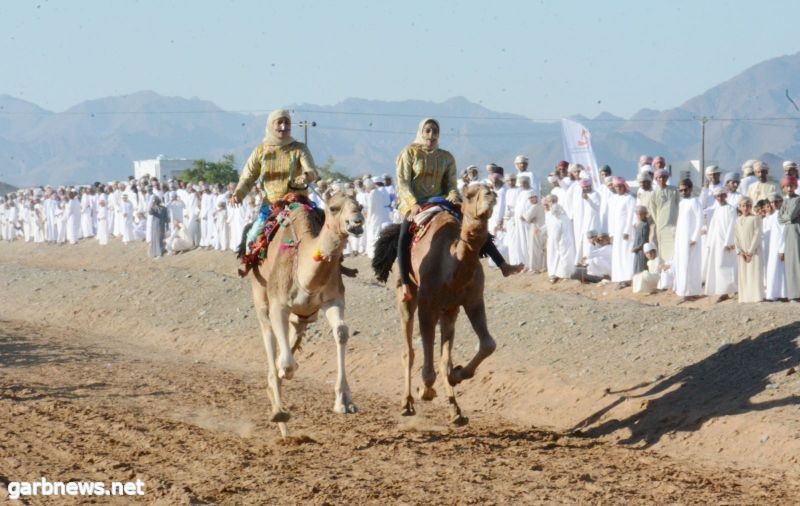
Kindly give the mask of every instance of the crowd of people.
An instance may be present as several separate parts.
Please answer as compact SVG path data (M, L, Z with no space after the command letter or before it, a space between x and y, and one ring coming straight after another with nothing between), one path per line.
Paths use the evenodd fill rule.
M166 253L178 253L197 248L225 251L237 251L246 225L253 222L262 204L264 192L262 182L257 183L240 203L230 201L236 185L206 184L203 180L193 185L177 179L162 184L158 179L147 176L137 179L130 175L127 181L65 187L37 187L20 190L0 197L0 239L4 241L18 240L35 243L76 244L81 240L96 240L102 247L115 237L125 244L139 241L150 243L149 256L159 257ZM348 253L355 255L370 252L383 225L394 221L392 204L397 197L390 176L367 177L351 182L321 180L310 198L321 208L325 208L324 200L337 191L354 191L369 217L372 233L349 239Z
M341 191L352 192L364 210L366 234L350 238L344 254L372 256L380 231L390 223L406 223L418 212L424 199L435 197L457 200L466 185L486 183L496 191L497 203L488 225L494 240L487 243L491 264L509 275L521 271L547 275L552 284L569 277L584 282L615 283L618 288L643 293L670 290L684 301L705 295L721 300L737 295L739 302L800 300L800 207L796 196L798 164L786 160L779 183L769 178L769 167L763 161L749 160L738 170L723 173L718 166L706 166L702 183L695 186L688 172L673 176L663 157L640 157L635 191L607 165L595 177L581 165L559 161L544 182L533 174L526 156L517 156L510 172L495 163L487 165L483 176L474 164L466 168L456 182L453 156L438 147L438 122L428 118L421 123L417 139L398 156L397 188L389 175L365 175L352 181L318 180L307 197L322 209L328 196ZM246 225L257 220L263 205L285 195L292 160L300 160L309 182L316 177L308 148L290 137L291 120L287 111L277 111L270 115L265 141L251 154L239 184L190 184L180 180L161 181L151 177L73 187L39 187L20 190L0 198L0 240L21 240L34 243L75 244L80 240L95 240L102 246L115 237L123 243L147 241L151 257L199 248L238 251ZM404 268L401 243L400 268L408 278L408 267ZM284 162L276 153L288 153Z
M705 167L702 184L695 186L688 171L675 177L668 171L664 157L641 156L638 166L636 191L632 191L625 179L613 175L610 166L600 167L597 186L583 166L560 161L548 178L548 184L542 184L527 170L528 160L520 155L515 161L516 170L510 175L494 164L487 166L488 181L498 194L498 207L505 211L491 216L491 231L504 246L510 263L521 263L532 273L547 272L551 283L570 277L587 282L611 282L621 289L631 287L635 293L650 293L669 289L684 301L706 295L721 301L737 295L739 302L792 301L800 300L800 209L796 195L798 167L794 161L784 161L781 181L770 180L767 163L750 159L738 170L725 173L716 165ZM474 166L464 171L465 182L477 177Z

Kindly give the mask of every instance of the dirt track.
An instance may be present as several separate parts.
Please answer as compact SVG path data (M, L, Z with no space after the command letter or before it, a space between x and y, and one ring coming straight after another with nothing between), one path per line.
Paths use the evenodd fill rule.
M757 306L749 317L734 303L711 309L702 302L676 309L665 296L646 302L659 305L659 315L647 314L663 334L642 336L636 321L645 307L639 299L566 284L551 291L537 280L517 279L505 284L490 274L490 319L501 347L472 380L460 388L460 404L472 421L467 428L448 428L443 400L421 405L417 418L399 418L400 360L391 292L370 282L362 259L349 262L362 268L361 278L348 284L351 384L361 413L345 417L332 414L333 344L324 326L317 325L299 358L298 376L286 386L294 437L285 442L265 419L268 409L262 352L246 293L234 275L230 258L202 251L154 262L144 258L143 247L124 248L116 243L101 251L94 243L59 249L0 243L0 480L120 481L138 478L146 483L145 501L171 503L397 503L618 502L647 503L787 503L798 496L800 481L794 466L800 424L797 414L797 330L790 305ZM457 351L462 359L473 350L474 337L460 324ZM565 435L579 424L586 436ZM536 305L519 311L534 293ZM721 344L720 329L732 336Z

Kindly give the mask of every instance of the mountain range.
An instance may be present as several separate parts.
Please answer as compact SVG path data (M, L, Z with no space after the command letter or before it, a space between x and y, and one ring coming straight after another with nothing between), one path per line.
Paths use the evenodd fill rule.
M155 158L159 153L168 157L217 159L232 152L240 165L263 136L266 114L249 114L222 110L212 102L196 98L166 97L149 90L130 94L86 101L59 113L7 95L0 95L0 180L18 186L75 183L121 179L133 172L133 160ZM800 110L794 103L793 91L800 101L800 53L764 61L676 107L661 111L643 109L628 119L605 113L593 118L572 116L590 129L598 163L612 165L616 174L633 177L639 154L663 155L680 171L700 155L700 118L707 117L705 155L727 171L737 169L745 159L760 158L771 164L800 157ZM350 98L332 106L295 104L288 107L294 111L294 137L305 138L299 121L308 121L308 143L318 165L333 157L335 169L353 175L365 173L393 173L396 154L413 139L420 118L431 116L441 120L441 146L453 153L460 168L494 162L510 168L515 154L529 155L534 172L544 176L563 156L560 122L538 122L513 113L493 111L459 96L439 103L412 100L392 102Z

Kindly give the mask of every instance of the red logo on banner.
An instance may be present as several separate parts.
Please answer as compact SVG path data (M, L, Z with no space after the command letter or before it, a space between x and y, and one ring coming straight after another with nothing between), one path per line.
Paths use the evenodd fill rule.
M578 148L579 147L588 147L590 144L588 133L586 129L582 129L581 134L581 136L577 143Z

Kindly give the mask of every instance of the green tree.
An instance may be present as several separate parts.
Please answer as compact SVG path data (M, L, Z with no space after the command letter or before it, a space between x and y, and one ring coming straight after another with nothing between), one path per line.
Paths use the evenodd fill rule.
M239 175L235 167L235 160L233 154L226 154L217 162L209 162L203 159L195 160L191 168L185 171L179 178L183 181L194 184L201 180L211 184L225 184L238 181Z
M334 164L336 160L331 156L329 156L325 163L317 167L317 171L319 176L322 180L328 179L344 181L351 181L352 177L340 172L333 169Z

